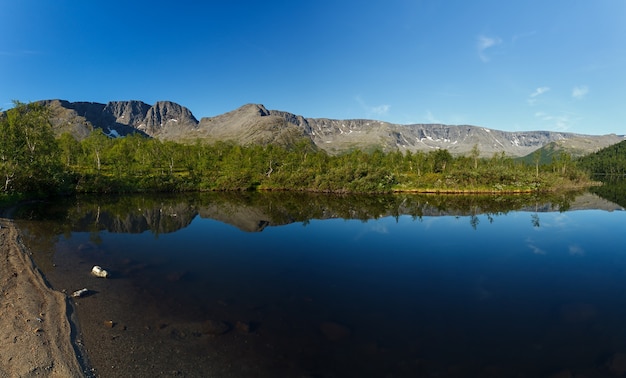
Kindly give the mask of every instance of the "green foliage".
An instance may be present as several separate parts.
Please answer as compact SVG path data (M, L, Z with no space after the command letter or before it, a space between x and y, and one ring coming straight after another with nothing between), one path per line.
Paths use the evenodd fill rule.
M477 149L468 157L454 157L446 150L410 153L373 151L368 153L357 150L338 156L329 156L325 152L312 149L308 143L298 143L289 149L273 145L259 146L244 146L222 142L211 144L195 143L186 145L135 136L111 140L98 132L83 141L79 149L71 143L62 143L82 152L83 159L76 159L75 172L80 179L76 190L87 192L223 190L233 191L266 190L286 190L349 193L387 193L397 190L481 192L513 192L546 190L556 185L567 185L583 183L586 177L569 165L570 161L565 158L554 163L561 168L542 167L541 171L525 164L516 162L502 154L496 154L490 159L479 159Z
M49 119L49 112L47 108L38 104L25 104L16 101L13 108L0 115L0 173L2 180L0 187L3 195L11 195L17 193L34 193L41 194L62 190L67 176L62 163L59 145L55 139Z
M561 152L564 152L559 146L556 142L552 142L544 146L525 156L514 159L516 160L531 165L539 164L541 165L550 164L555 156Z
M596 175L626 175L626 141L621 142L610 146L591 154L578 159L577 164L580 167Z

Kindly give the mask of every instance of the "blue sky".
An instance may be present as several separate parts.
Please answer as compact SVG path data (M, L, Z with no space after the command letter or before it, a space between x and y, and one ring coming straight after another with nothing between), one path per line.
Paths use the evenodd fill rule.
M377 119L401 124L420 123L468 124L510 131L535 130L565 131L592 134L626 134L626 1L618 0L469 0L399 0L371 1L353 0L219 1L18 0L0 2L0 108L11 108L11 100L30 101L57 98L75 101L141 100L150 104L160 100L171 100L189 108L197 118L221 114L247 103L262 103L269 109L283 110L308 117Z

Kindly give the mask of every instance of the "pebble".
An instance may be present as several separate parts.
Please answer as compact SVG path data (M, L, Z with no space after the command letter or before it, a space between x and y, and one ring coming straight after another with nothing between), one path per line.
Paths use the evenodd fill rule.
M89 292L90 291L86 288L84 288L79 290L78 290L72 293L72 297L77 298L86 296Z
M102 278L107 278L109 275L108 271L97 265L92 268L91 272L94 276Z

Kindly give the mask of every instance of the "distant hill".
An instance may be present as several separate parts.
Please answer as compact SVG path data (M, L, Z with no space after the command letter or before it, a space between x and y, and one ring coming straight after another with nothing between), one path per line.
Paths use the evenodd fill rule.
M529 154L518 159L529 164L534 164L535 158L535 153L540 153L540 163L550 164L561 152L567 153L573 158L578 158L598 151L604 148L615 144L613 135L595 136L591 137L583 135L578 135L571 138L552 142L543 146Z
M626 174L626 141L622 141L622 142L606 147L598 151L580 158L578 162L579 166L587 169L595 174L610 175L622 175Z
M332 155L356 149L368 151L373 149L409 151L430 151L436 149L446 149L453 154L466 154L477 144L482 157L502 152L513 157L525 156L542 147L555 143L552 149L565 148L587 153L623 141L625 137L613 134L598 136L560 132L540 131L509 132L468 125L417 124L401 125L381 121L360 119L348 120L338 120L322 118L308 118L283 111L268 110L261 104L248 104L232 111L213 117L207 117L197 120L189 109L169 101L161 101L151 105L138 101L114 101L104 104L89 102L70 102L62 100L45 100L40 102L52 108L54 126L57 133L70 132L78 138L84 138L95 128L100 128L108 135L121 136L137 132L156 138L181 142L191 142L196 140L215 141L233 141L242 145L272 143L289 146L304 138Z

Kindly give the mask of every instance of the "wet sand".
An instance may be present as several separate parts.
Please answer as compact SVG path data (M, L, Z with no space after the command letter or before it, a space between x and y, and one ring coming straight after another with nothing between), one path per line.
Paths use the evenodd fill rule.
M10 219L0 218L0 280L0 335L0 377L26 377L39 376L58 377L80 377L84 375L72 342L72 327L68 317L69 309L66 295L50 288L32 262L29 252L21 242L19 232Z

